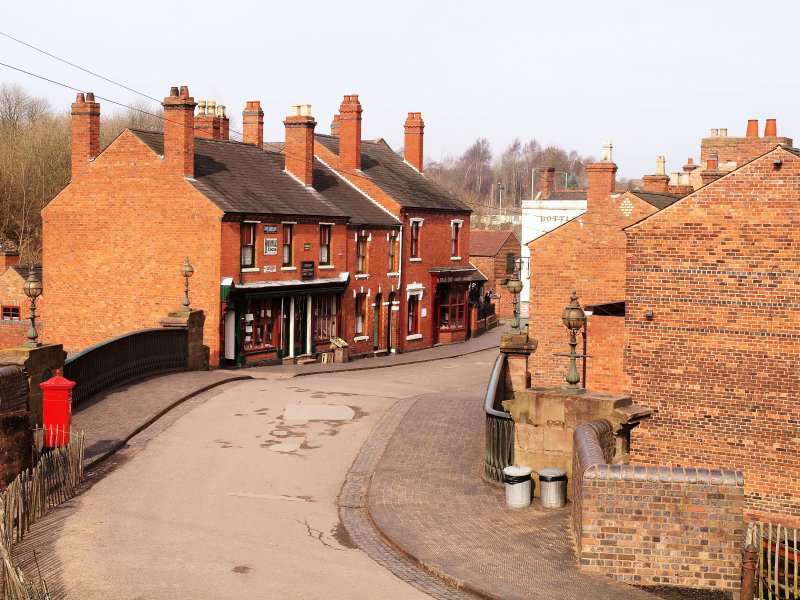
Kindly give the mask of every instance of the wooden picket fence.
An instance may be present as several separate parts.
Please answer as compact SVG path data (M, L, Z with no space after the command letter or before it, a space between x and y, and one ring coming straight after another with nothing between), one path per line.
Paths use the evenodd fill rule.
M21 540L34 522L54 507L75 496L84 474L84 432L77 433L58 428L47 429L39 429L34 432L35 448L39 449L47 441L62 440L69 435L69 443L44 453L37 449L38 461L35 467L20 474L0 495L0 556L2 560L0 579L0 600L50 600L45 581L39 576L38 581L26 578L20 569L14 566L12 555L13 545Z
M788 528L779 524L765 523L750 523L748 527L748 542L752 541L758 550L758 560L756 571L755 597L759 600L800 600L800 563L798 539L800 537L798 529Z

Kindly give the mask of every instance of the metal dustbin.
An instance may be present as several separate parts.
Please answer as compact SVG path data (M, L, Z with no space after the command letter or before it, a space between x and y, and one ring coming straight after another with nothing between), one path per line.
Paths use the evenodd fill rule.
M532 492L532 482L531 478L532 468L523 466L513 465L503 469L505 487L506 501L508 506L516 508L524 508L529 506L531 502Z
M546 468L538 471L540 488L541 504L543 508L560 508L564 506L566 502L567 482L566 471L558 468Z

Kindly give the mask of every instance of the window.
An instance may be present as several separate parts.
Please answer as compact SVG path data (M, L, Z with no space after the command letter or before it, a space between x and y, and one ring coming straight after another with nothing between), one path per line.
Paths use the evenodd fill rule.
M515 253L507 253L506 258L506 274L513 274L515 271Z
M313 314L313 332L312 337L314 343L325 342L338 335L337 302L337 297L334 295L318 295L313 297L313 302L312 306Z
M331 225L320 225L320 237L319 260L319 265L329 265L331 257L330 253L331 233Z
M411 241L410 256L413 258L419 258L419 239L420 221L411 221Z
M397 234L393 231L388 238L388 272L393 273L397 273L397 257L396 253L397 247Z
M356 273L365 273L366 269L367 237L359 235L357 238L357 250Z
M18 321L20 317L20 307L4 306L2 308L2 320L13 320Z
M355 334L364 334L366 322L366 294L357 294L355 300Z
M419 298L416 296L410 296L408 300L408 320L407 331L408 335L419 334Z
M446 284L437 286L437 299L439 307L439 330L450 330L463 329L465 325L465 304L466 288L465 284Z
M451 224L451 256L456 257L460 256L459 251L459 236L461 225L461 223L454 220Z
M241 267L246 268L251 268L255 266L255 224L251 223L243 223L241 229Z
M283 265L284 267L292 265L292 238L293 240L292 230L293 226L290 224L283 224Z
M244 351L252 351L274 347L274 336L276 316L272 299L247 300L242 320L243 329L242 334L242 345Z

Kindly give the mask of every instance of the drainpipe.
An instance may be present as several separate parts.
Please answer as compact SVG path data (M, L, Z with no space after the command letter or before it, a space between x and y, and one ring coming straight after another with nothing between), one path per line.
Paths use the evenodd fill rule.
M587 363L587 359L585 357L581 359L583 363L582 368L582 388L586 389ZM582 330L583 346L583 350L582 354L585 355L587 354L587 328L585 325Z
M404 324L408 320L402 318L405 309L407 311L407 302L402 300L404 286L403 285L403 269L405 258L403 250L403 238L405 218L405 211L401 207L400 214L400 224L399 245L400 259L398 262L399 267L398 288L398 292L397 296L400 302L400 307L398 319L398 327L399 333L397 342L397 352L401 354L404 350L405 340L405 329Z

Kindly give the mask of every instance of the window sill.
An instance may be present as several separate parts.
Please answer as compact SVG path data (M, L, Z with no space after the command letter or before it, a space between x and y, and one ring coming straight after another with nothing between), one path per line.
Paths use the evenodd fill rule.
M357 342L370 340L368 335L363 335L361 336L355 336L353 339L354 343Z
M281 271L296 271L298 267L294 266L282 266L281 269Z
M359 274L355 274L355 279L369 279L370 277L371 276L367 273L361 273Z
M461 259L461 257L459 256L451 256L450 260L453 261L460 261Z
M400 275L399 272L389 272L388 274L387 272L387 277L395 277L399 278Z
M320 270L332 270L336 267L333 265L318 265L317 269L318 268Z
M243 273L247 273L258 272L261 270L259 268L249 267L247 268L241 268L241 272Z
M422 258L420 257L412 257L408 260L411 262L421 262L422 260Z
M422 334L417 334L406 335L406 340L409 341L422 339Z

